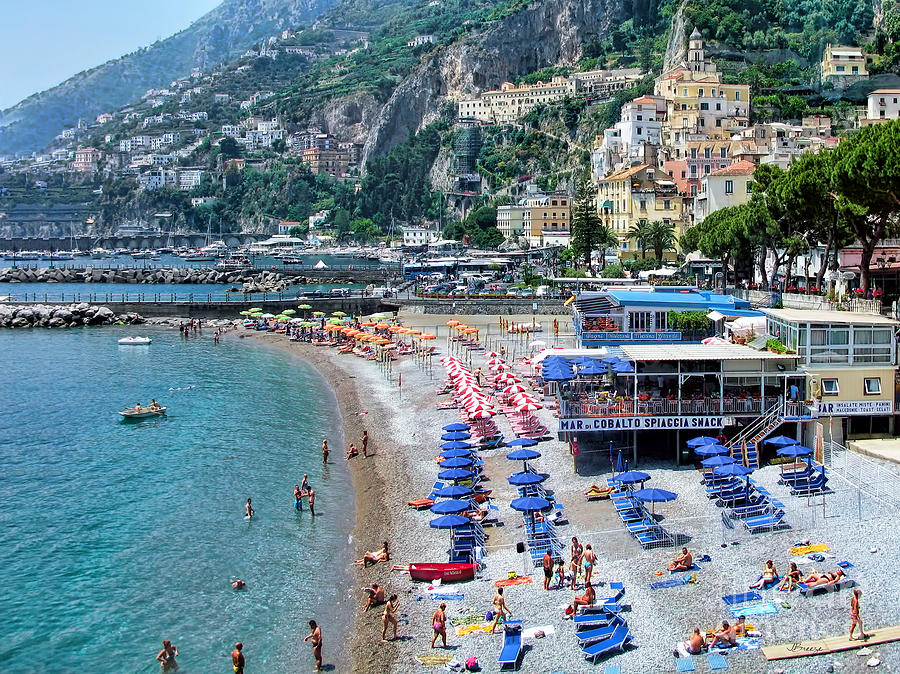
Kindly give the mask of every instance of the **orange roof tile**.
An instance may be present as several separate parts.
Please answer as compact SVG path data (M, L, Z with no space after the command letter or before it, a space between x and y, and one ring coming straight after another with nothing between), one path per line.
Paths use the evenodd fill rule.
M716 176L735 176L752 175L757 167L752 161L742 160L725 167L712 172L711 175Z

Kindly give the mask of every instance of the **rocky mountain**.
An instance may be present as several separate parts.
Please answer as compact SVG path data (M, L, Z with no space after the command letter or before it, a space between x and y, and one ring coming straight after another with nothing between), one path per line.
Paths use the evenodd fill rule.
M336 4L336 0L225 0L219 6L179 33L143 49L78 74L53 88L33 95L0 114L0 155L35 151L45 147L62 128L75 125L79 119L90 120L99 113L112 111L135 101L148 89L163 87L176 78L189 74L194 67L204 69L228 61L257 42L283 29L307 25Z

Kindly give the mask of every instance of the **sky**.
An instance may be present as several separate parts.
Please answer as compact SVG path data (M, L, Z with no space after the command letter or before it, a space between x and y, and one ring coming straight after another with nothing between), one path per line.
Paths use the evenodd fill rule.
M0 111L28 96L56 85L74 74L130 52L181 30L219 4L222 0L156 0L149 2L138 0L0 0Z

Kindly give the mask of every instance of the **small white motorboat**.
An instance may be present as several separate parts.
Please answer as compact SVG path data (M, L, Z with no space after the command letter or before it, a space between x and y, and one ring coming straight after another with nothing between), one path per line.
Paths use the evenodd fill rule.
M126 337L118 340L118 345L147 345L151 343L152 339L148 337Z
M165 416L167 407L155 407L157 408L141 407L140 409L128 408L119 412L119 414L128 419L138 420L152 417Z

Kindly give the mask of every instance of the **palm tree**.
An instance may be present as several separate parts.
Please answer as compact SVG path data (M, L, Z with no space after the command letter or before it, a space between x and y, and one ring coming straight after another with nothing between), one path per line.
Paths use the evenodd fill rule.
M617 249L619 244L618 239L612 228L604 224L600 224L599 228L597 245L601 256L601 268L606 269L606 251L610 248Z
M646 259L646 252L649 230L649 223L645 220L641 220L629 229L627 235L629 238L634 239L641 252L642 259Z
M663 256L664 252L675 248L676 243L675 228L671 223L663 221L653 221L647 225L647 230L644 236L644 245L650 247L653 251L659 267L662 267Z

